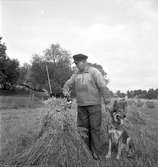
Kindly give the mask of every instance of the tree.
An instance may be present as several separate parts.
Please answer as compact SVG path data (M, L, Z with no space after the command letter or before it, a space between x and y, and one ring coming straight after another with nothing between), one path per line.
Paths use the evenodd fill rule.
M37 88L41 88L44 87L46 82L47 82L46 68L46 64L42 57L36 54L33 56L32 63L31 67L27 74L26 79L27 82L30 82L33 87L39 89Z
M107 74L104 70L102 66L96 63L92 64L94 63L88 63L89 65L95 67L96 68L101 72L105 79L107 84L109 83L109 80L107 78Z
M119 89L116 93L117 96L121 98L125 97L127 95L124 93L122 93Z
M153 90L155 89L149 89L147 95L148 98L151 99L156 99L157 98L156 91Z
M24 63L22 67L19 68L19 74L18 83L20 84L24 83L27 79L27 76L29 71L31 67L31 65L27 63Z
M28 74L27 80L31 81L32 85L36 88L44 88L48 90L49 90L48 79L47 77L46 66L48 67L49 74L51 86L52 88L52 92L49 92L55 94L60 93L62 92L62 88L66 80L70 77L72 73L71 64L71 60L70 55L66 50L62 49L60 45L58 44L52 44L49 48L45 50L43 55L41 56L37 55L37 54L33 56L32 65L30 70Z
M52 90L53 91L49 93L52 93L54 95L60 94L62 91L63 86L65 82L69 79L73 72L73 70L71 67L71 58L69 53L58 44L51 44L50 47L45 50L44 49L43 55L38 55L36 54L33 56L32 63L30 70L29 70L26 79L30 82L33 87L38 89L40 88L44 88L48 90L49 90L49 87L47 75L46 66L48 67L50 82ZM90 64L92 63L89 64L97 68L103 75L108 84L108 82L107 77L106 79L107 74L104 70L102 66L97 64Z
M142 89L137 90L133 90L129 91L128 89L127 94L127 96L130 98L135 98L135 97L139 98L152 99L157 99L158 97L158 89L155 89L155 90L152 88L148 90L140 90Z
M9 89L13 87L16 83L18 79L19 75L19 64L18 60L14 59L10 59L6 54L6 50L7 48L5 44L3 43L2 45L1 41L2 37L0 37L0 84L3 90L4 89Z
M66 50L62 49L60 45L58 44L52 44L49 48L44 51L44 58L47 63L50 74L50 78L53 92L54 93L62 92L62 88L66 80L70 77L72 73L71 64L71 59L70 55Z
M14 87L12 86L16 85L17 81L19 77L19 64L18 60L14 59L10 60L12 59L8 59L5 63L5 69L4 67L5 73L5 74L7 77L5 81L6 81L4 84L5 89L7 85L8 88Z
M3 44L1 43L2 37L0 37L0 84L1 86L3 82L4 83L7 77L4 70L4 63L6 59L6 47L4 43Z

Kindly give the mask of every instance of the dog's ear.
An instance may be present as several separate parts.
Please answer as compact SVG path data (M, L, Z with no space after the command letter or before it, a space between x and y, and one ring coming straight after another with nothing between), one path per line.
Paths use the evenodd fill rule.
M116 112L118 108L118 103L116 99L113 104L113 112Z
M127 112L127 101L123 100L121 100L120 103L120 107L126 115Z

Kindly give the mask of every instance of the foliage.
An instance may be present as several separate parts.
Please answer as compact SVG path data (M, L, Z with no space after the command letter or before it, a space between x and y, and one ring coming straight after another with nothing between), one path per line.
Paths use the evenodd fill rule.
M26 80L26 82L30 83L28 82L30 82L32 86L36 88L40 88L44 86L45 84L46 81L47 83L47 78L46 71L45 62L42 61L42 57L40 57L40 56L36 54L36 55L33 56L32 64L31 67L27 73Z
M155 108L155 105L153 101L146 101L146 103L145 103L148 108Z
M109 80L107 78L107 74L104 70L102 66L96 63L87 63L91 66L92 66L96 68L101 72L105 79L107 84L109 83Z
M106 77L107 75L107 74L104 70L102 66L96 63L92 64L94 63L88 63L89 65L94 67L98 69L102 74L102 75Z
M128 98L136 98L151 99L158 99L158 89L156 89L150 88L152 89L144 90L139 89L137 90L129 90L125 93L123 93L119 90L120 91L116 91L118 92L116 93L118 97L125 97L127 95Z
M30 71L28 72L27 79L28 80L31 82L34 87L39 88L43 87L48 90L49 90L48 80L47 76L46 67L47 64L50 80L51 85L52 89L52 92L49 92L55 94L61 92L62 92L62 88L66 80L71 76L72 72L70 58L69 53L65 50L61 48L59 44L52 44L49 48L44 51L44 55L42 56L37 55L37 54L33 56L32 65Z
M6 53L6 49L7 49L4 43L2 45L1 40L3 38L0 38L0 84L3 90L4 89L9 89L13 87L17 82L19 75L19 64L18 60L14 59L9 59L11 58L7 57Z
M23 66L19 67L19 75L18 82L19 84L23 83L27 80L27 76L29 71L31 67L31 65L27 63L24 63Z
M125 97L125 93L122 93L119 89L116 93L117 96L121 98L124 97Z
M157 99L158 97L158 89L153 89L145 90L137 89L139 90L135 90L127 91L127 96L130 98L138 97L138 98L153 99Z
M147 94L147 98L150 99L154 99L158 98L158 89L154 90L155 89L149 89Z
M6 49L7 49L4 43L2 45L1 41L2 37L0 37L0 83L2 86L3 82L4 84L7 77L5 73L5 69L4 71L5 64L4 64L7 59L6 54Z

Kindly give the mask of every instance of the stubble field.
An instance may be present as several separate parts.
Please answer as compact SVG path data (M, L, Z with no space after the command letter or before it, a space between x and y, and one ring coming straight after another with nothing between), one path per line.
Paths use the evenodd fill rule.
M92 158L77 134L76 119L76 105L74 100L71 110L63 108L64 104L63 99L50 99L43 103L38 100L30 101L29 97L18 97L14 96L10 97L8 96L4 97L0 96L0 137L1 141L0 150L1 151L0 162L1 166L40 166L66 166L73 167L77 166L116 167L157 167L158 165L158 101L137 100L129 99L128 102L128 111L127 115L128 121L124 124L129 134L133 138L136 148L135 155L131 158L127 158L125 153L119 161L115 159L116 150L114 148L112 159L106 160L103 156L101 161L94 161ZM102 138L104 138L107 144L107 138L106 130L108 122L108 113L104 111L104 105L103 108ZM46 122L47 122L43 133L38 137L39 133ZM107 145L104 148L104 155L107 153ZM61 110L61 113L56 111Z

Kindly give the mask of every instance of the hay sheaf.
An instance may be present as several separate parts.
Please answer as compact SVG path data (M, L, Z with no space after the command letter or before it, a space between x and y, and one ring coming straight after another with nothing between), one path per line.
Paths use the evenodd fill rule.
M84 133L83 133L85 129L80 129L80 133L78 133L76 122L75 118L76 118L74 110L72 110L67 107L67 103L65 99L55 99L51 98L53 99L47 101L46 104L49 105L49 110L48 112L43 119L41 130L35 142L31 145L29 149L25 150L22 154L17 154L12 163L13 164L17 166L21 166L42 165L46 166L51 164L53 166L62 166L66 165L70 167L78 166L80 164L87 166L90 165L91 161L90 160L92 159L91 155L83 142L80 137L80 135L84 135ZM94 165L92 164L91 164L92 167Z

